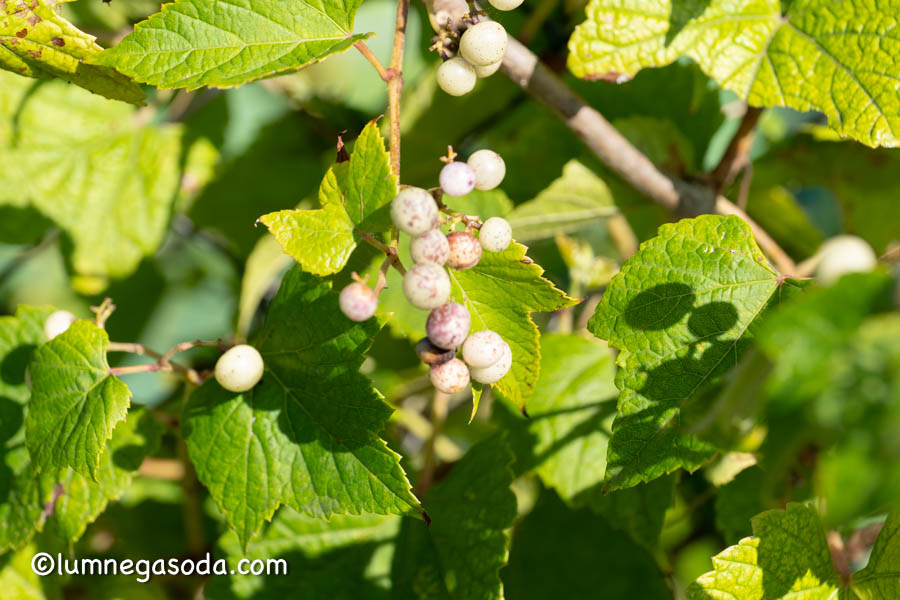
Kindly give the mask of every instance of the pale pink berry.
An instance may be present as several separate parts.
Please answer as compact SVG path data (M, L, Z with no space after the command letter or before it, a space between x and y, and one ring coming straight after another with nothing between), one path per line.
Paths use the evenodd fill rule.
M476 180L475 171L467 163L456 161L446 164L440 172L439 179L440 186L444 194L453 197L465 196L475 188Z
M429 365L441 364L455 358L456 353L455 349L449 350L437 347L426 337L417 342L415 349L421 361Z
M462 357L469 366L477 368L482 368L487 367L497 362L502 357L503 349L506 344L500 335L493 331L489 330L483 330L472 333L462 346Z
M359 322L367 320L373 316L378 306L378 299L373 289L366 285L360 282L353 282L345 287L341 292L339 296L339 304L342 312L351 320Z
M429 374L432 383L437 390L447 394L452 394L464 390L469 383L470 379L469 371L464 362L457 358L454 358L449 361L431 366Z
M512 364L512 353L509 345L504 342L500 359L489 366L480 368L476 367L470 367L470 372L471 378L483 384L492 384L500 380L510 371Z
M477 151L470 156L467 163L474 171L476 179L475 187L480 190L490 190L496 188L504 179L506 172L505 162L499 154L491 150L483 149Z
M414 265L405 274L403 280L403 289L405 297L413 306L425 310L431 310L447 302L449 298L451 286L449 276L444 268L434 263L427 262Z
M482 254L482 246L472 234L465 232L453 232L447 236L450 248L447 263L451 267L458 270L463 270L471 268L478 264Z
M492 252L502 252L508 247L512 239L512 230L510 224L504 219L500 217L491 217L484 222L479 232L479 241L484 250Z
M431 262L440 265L445 264L449 255L450 246L446 236L438 229L432 229L424 234L414 237L410 244L410 253L414 263Z
M422 234L433 228L435 223L439 217L438 209L433 197L425 189L409 187L401 190L391 203L391 215L394 225L403 232L413 236Z
M470 328L470 315L468 310L462 305L454 302L450 302L432 310L427 320L426 329L428 337L437 347L451 349L459 347L465 340Z

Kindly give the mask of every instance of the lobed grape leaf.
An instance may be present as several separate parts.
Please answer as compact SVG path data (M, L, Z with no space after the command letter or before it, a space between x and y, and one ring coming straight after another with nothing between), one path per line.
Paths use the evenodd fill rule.
M575 304L577 300L570 298L542 277L543 269L525 256L526 247L514 242L504 251L499 253L485 252L477 266L467 270L449 270L453 298L467 307L471 317L471 331L490 329L500 334L512 349L513 363L510 373L492 386L501 395L521 408L532 395L540 370L540 334L529 313L551 311Z
M621 392L609 447L606 486L610 490L630 487L682 468L694 470L711 457L716 448L681 429L686 416L702 414L709 399L704 393L706 387L734 366L750 345L757 317L784 292L784 281L767 263L745 222L738 218L707 215L660 227L658 236L644 243L611 283L589 324L589 330L621 351L616 361L620 368L615 381Z
M889 514L872 550L866 567L853 576L853 588L860 600L876 600L900 597L900 534L900 510L894 510Z
M303 515L283 506L257 539L252 542L244 553L237 535L231 530L221 537L219 544L232 566L245 557L251 560L285 559L290 567L287 574L242 575L238 574L211 579L204 590L206 597L218 599L303 598L355 599L387 597L387 591L382 588L383 580L389 577L391 552L394 537L400 526L401 517L365 514L357 516L336 515L327 521Z
M0 73L0 98L9 93L22 102L0 102L0 118L9 125L0 127L0 168L5 183L0 194L0 206L31 207L50 219L62 230L64 243L72 267L78 275L99 279L101 291L107 277L120 277L130 274L144 257L156 250L164 235L180 182L181 127L172 125L154 126L140 123L133 107L96 96L62 82L50 82L34 89L22 97L15 86L6 87L7 80L16 76Z
M392 572L395 597L493 600L503 598L502 584L498 572L508 557L508 538L505 530L511 526L516 515L516 498L510 488L513 478L511 465L513 456L503 436L496 435L472 447L454 467L448 476L426 493L423 502L432 522L427 528L423 523L407 521L398 538Z
M285 210L267 214L260 218L288 254L300 263L306 271L318 275L328 275L338 272L346 265L360 238L360 232L377 233L391 228L389 205L397 193L397 178L392 173L383 138L376 124L373 120L366 126L355 144L349 162L336 163L325 176L319 190L320 210Z
M377 435L392 412L369 381L358 372L364 353L382 324L375 320L354 324L339 311L337 295L328 283L305 273L297 265L286 275L270 308L257 344L267 366L262 381L251 391L241 394L230 393L211 380L193 393L184 413L184 436L200 479L209 490L244 545L282 503L313 517L325 518L333 514L363 513L420 515L421 510L396 456Z
M665 600L673 597L651 554L616 529L612 519L605 519L585 509L571 510L550 491L544 490L535 508L516 525L508 565L500 572L509 598L639 598L647 600Z
M661 531L665 512L672 502L675 477L660 478L648 484L604 494L601 488L606 470L607 449L617 393L613 355L605 344L582 336L549 334L541 337L542 352L540 376L528 408L529 419L511 415L503 424L516 442L516 475L534 470L546 486L553 488L568 503L576 507L589 506L596 512L605 516L610 525L627 532L645 547L655 547Z
M519 205L510 213L507 219L512 227L515 238L520 241L524 241L552 237L558 233L567 233L592 226L597 222L618 212L613 202L611 193L605 182L577 160L571 160L564 166L562 175L532 200Z
M840 580L834 569L824 531L815 509L801 504L789 504L785 510L774 510L761 513L752 520L754 537L745 538L713 558L714 570L701 576L688 588L688 600L707 600L726 597L738 600L777 599L801 597L810 600L824 600L837 597L840 591Z
M68 330L37 349L29 367L32 385L32 396L25 421L26 443L36 472L71 466L76 472L96 481L100 471L101 455L117 424L125 418L130 403L131 393L124 383L109 373L106 351L109 341L107 333L89 321L78 320Z
M369 38L371 34L353 34L353 20L362 0L348 2L300 0L180 0L162 6L162 10L136 26L133 32L117 45L92 58L90 62L115 68L139 81L163 88L184 88L191 90L203 86L226 88L285 73L319 61L334 53L345 51L358 41Z
M25 76L40 79L58 77L93 92L111 99L120 100L139 105L143 104L145 95L140 86L115 70L106 66L87 64L86 60L100 53L103 49L95 42L96 38L80 30L57 13L57 5L72 0L2 0L0 7L0 68Z
M724 88L731 90L755 106L784 106L802 111L817 110L825 114L831 127L842 136L851 137L869 146L897 146L900 126L900 102L896 93L896 81L900 72L900 54L894 34L899 6L896 0L883 3L819 0L712 0L701 2L676 2L672 0L591 0L587 8L587 20L578 26L569 43L569 67L577 77L620 81L630 77L643 68L667 65L683 54L693 59Z

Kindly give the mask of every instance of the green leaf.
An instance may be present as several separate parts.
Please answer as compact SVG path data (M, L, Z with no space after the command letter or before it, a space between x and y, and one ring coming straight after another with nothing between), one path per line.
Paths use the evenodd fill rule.
M113 67L139 81L163 88L233 87L255 80L289 72L319 61L334 53L346 50L370 34L353 34L353 20L361 0L348 2L299 0L222 0L212 3L201 0L179 0L175 3L163 5L162 10L136 26L134 31L117 45L93 59L94 63Z
M36 350L30 366L32 396L25 422L27 447L37 471L68 467L96 481L99 474L101 454L116 425L125 418L130 402L131 394L127 386L109 372L106 351L109 341L106 332L89 321L78 320L65 332Z
M393 539L400 527L401 517L364 514L357 516L336 515L327 521L303 515L283 506L262 533L244 552L237 535L231 530L220 539L220 545L232 566L245 557L251 560L285 559L289 566L288 573L256 576L235 574L212 579L204 590L206 597L218 599L243 598L258 600L265 598L322 598L351 600L387 597L387 590L381 588L390 571L390 561Z
M614 382L615 371L612 352L602 343L579 335L543 335L540 376L528 408L529 419L513 416L504 419L501 425L522 440L516 447L516 473L521 474L534 470L544 483L574 507L588 506L605 517L611 525L627 532L640 543L648 547L654 547L661 531L665 511L672 502L674 478L662 478L649 484L605 494L602 489L606 468L607 450L617 391Z
M41 550L35 543L22 548L14 554L0 558L0 587L3 591L4 597L13 600L57 600L63 597L60 591L59 581L54 572L47 576L41 576L35 573L32 564L33 557Z
M125 421L119 423L113 431L112 436L101 455L95 481L85 477L71 469L64 469L55 476L43 476L44 486L52 488L54 480L61 486L62 493L55 504L53 513L57 526L56 531L67 541L72 542L80 538L89 523L93 522L105 509L109 501L116 500L129 488L144 458L154 453L159 445L162 429L148 409L140 408L129 412Z
M577 160L571 160L564 166L562 175L532 200L519 205L510 213L507 219L513 228L515 240L524 241L552 237L558 233L567 233L596 225L597 222L618 212L613 202L611 193L605 182Z
M257 344L267 366L261 383L245 394L228 393L212 380L193 393L184 413L185 438L199 478L209 490L244 546L281 503L314 517L324 518L334 514L419 514L420 508L396 456L377 435L384 427L391 412L371 383L358 372L364 354L381 325L375 320L354 324L339 311L337 293L325 282L294 268L286 275L270 310Z
M431 519L430 526L408 521L398 540L393 569L394 590L398 597L437 599L498 600L503 598L502 584L498 572L508 557L508 540L505 530L511 526L516 514L516 498L510 487L514 475L510 466L513 456L503 436L497 434L471 448L445 479L426 493L423 503Z
M306 271L318 275L328 275L341 271L358 245L359 231L375 233L390 229L389 205L397 193L397 179L391 172L389 156L385 149L384 140L373 120L364 129L355 145L349 162L336 163L327 173L319 189L319 197L322 208L315 210L286 210L268 214L260 218L288 254L300 263Z
M900 511L894 510L889 515L878 537L870 555L867 566L861 571L854 575L853 582L853 588L861 600L876 600L900 597L900 534Z
M621 392L608 453L607 489L614 490L649 481L679 468L696 469L712 456L714 447L681 429L686 416L702 414L708 399L703 393L707 386L733 367L750 345L756 319L772 301L780 298L783 283L759 250L746 223L738 218L707 215L660 227L658 236L643 244L612 281L589 324L590 331L620 350L616 382Z
M146 97L143 90L128 78L108 67L86 64L86 60L100 53L102 49L95 41L95 37L81 31L57 13L56 5L72 0L31 0L27 2L9 0L0 7L0 68L33 78L43 79L57 77L106 97L141 105Z
M710 600L728 597L737 600L751 600L801 598L805 600L825 600L844 596L839 576L835 571L823 527L814 508L799 504L788 504L786 510L767 511L755 517L752 522L754 537L748 537L713 558L714 570L703 575L688 588L688 600Z
M134 107L95 96L62 82L51 82L35 88L19 105L0 103L10 136L1 138L0 157L5 184L0 193L0 206L33 207L60 227L71 264L77 274L101 279L129 275L144 257L153 253L162 241L180 182L181 128L173 125L155 126L139 123ZM14 76L0 73L0 97L6 94L6 79Z
M587 7L587 20L578 27L569 42L569 67L576 76L588 79L620 80L629 78L643 68L667 65L683 54L695 60L708 75L755 106L784 106L801 111L817 110L826 114L830 125L839 135L853 138L869 146L897 146L900 121L895 85L900 66L897 53L886 50L894 43L891 34L892 21L883 17L899 9L894 1L885 6L864 2L843 2L837 5L827 0L797 0L783 3L776 0L713 0L705 2L678 3L671 0L653 0L636 5L622 0L592 0Z
M463 271L449 270L452 286L452 294L455 300L465 305L471 316L471 331L490 329L500 334L512 349L513 363L510 373L492 386L500 395L522 408L532 395L540 370L540 334L529 314L533 312L548 312L577 303L542 277L543 269L525 257L526 247L514 242L502 253L485 252L477 266Z
M14 317L0 317L0 551L21 546L30 539L39 522L42 509L38 487L35 483L35 478L30 476L30 464L24 438L24 406L30 396L26 381L26 370L36 348L45 341L43 330L44 319L54 310L48 307L33 307L19 306Z
M613 523L584 509L571 511L551 492L545 490L534 509L516 526L508 566L501 571L508 598L637 598L649 600L664 600L672 597L652 556L626 536L612 527Z

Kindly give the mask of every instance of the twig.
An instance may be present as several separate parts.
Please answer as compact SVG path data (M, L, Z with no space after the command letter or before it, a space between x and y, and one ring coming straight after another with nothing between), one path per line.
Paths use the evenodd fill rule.
M763 109L759 107L747 107L737 130L718 165L712 172L710 184L718 194L729 185L743 168L749 164L749 154L754 141L756 126Z
M827 542L831 555L834 568L840 576L842 581L845 585L849 582L851 575L851 569L849 557L845 547L840 533L836 531L829 531L826 537Z
M550 107L583 142L609 167L637 190L675 214L689 216L717 211L721 214L733 214L745 220L751 228L760 246L771 258L781 273L791 274L794 263L770 236L742 210L722 196L716 196L708 186L687 182L667 176L657 169L655 165L626 139L597 111L589 106L569 88L526 47L511 37L502 69L513 81Z
M432 428L431 435L425 440L424 451L425 459L422 471L417 486L417 496L421 498L424 493L433 483L437 463L435 455L435 442L441 434L444 423L447 417L450 396L439 391L435 390L431 407L431 422Z
M747 210L749 195L753 174L753 163L748 161L745 166L738 193L738 198L737 205L743 210Z
M462 222L468 229L480 229L483 223L479 217L465 214L448 207L443 201L443 191L439 187L428 190L434 199L438 207L439 211L451 217L452 221Z
M393 77L393 72L386 69L364 41L359 41L354 44L354 46L373 66L382 80L389 83Z
M111 368L108 372L113 375L124 375L159 371L176 372L189 382L195 385L202 385L206 378L195 370L176 363L171 360L176 353L198 346L219 346L219 342L198 341L188 342L176 345L165 354L159 353L141 344L131 343L109 342L107 352L115 352L128 353L155 358L156 362L148 364Z
M385 288L387 284L387 280L386 275L387 271L393 263L393 256L389 254L385 256L385 258L379 268L377 282L374 290L377 297L380 296L381 293Z
M106 297L99 306L94 306L90 307L90 310L95 313L95 322L98 328L104 329L106 322L116 309L116 307L111 298Z
M392 244L388 245L382 242L375 236L367 232L357 230L357 234L364 240L376 248L385 253L390 260L391 265L401 273L401 275L405 275L406 270L399 256L395 240L392 235Z
M390 68L390 79L388 83L388 94L390 133L390 154L392 169L395 176L400 177L401 155L401 140L400 117L401 103L403 88L403 63L406 33L410 0L398 0L395 30Z
M183 478L184 474L184 464L178 460L152 457L146 457L142 462L138 471L139 475L149 478L173 481L177 481Z

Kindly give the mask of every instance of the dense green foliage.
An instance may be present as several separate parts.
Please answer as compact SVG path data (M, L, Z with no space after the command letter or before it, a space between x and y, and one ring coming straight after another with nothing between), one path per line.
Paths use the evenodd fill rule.
M899 4L898 0L633 0L533 1L509 11L437 0L411 6L403 38L396 34L395 2L310 0L0 0L0 315L0 400L0 599L122 598L478 600L568 598L890 600L900 598L900 189ZM468 332L497 332L512 364L493 380L442 394L421 350L428 314L407 302L403 272L412 266L409 235L399 233L390 206L403 185L428 188L446 232L460 225L473 234L489 216L508 220L514 235L466 269L447 268L448 298L465 308ZM547 87L534 86L547 108L501 74L483 78L462 98L442 93L435 73L474 18L496 19L551 68L541 75L576 91L679 188L721 193L741 207L724 214L674 214L625 183L626 161L603 163L596 140ZM80 575L34 572L31 560L39 552L74 559L186 560L285 559L287 574ZM486 147L501 154L507 173L499 187L452 197L435 188L443 163ZM223 350L246 342L264 361L261 380L246 392L227 391L212 374ZM842 235L855 235L863 264L832 283L814 275ZM340 292L355 280L376 289L377 313L351 321ZM60 335L48 335L46 320L62 309L79 318ZM457 20L443 28L436 15L455 11Z

